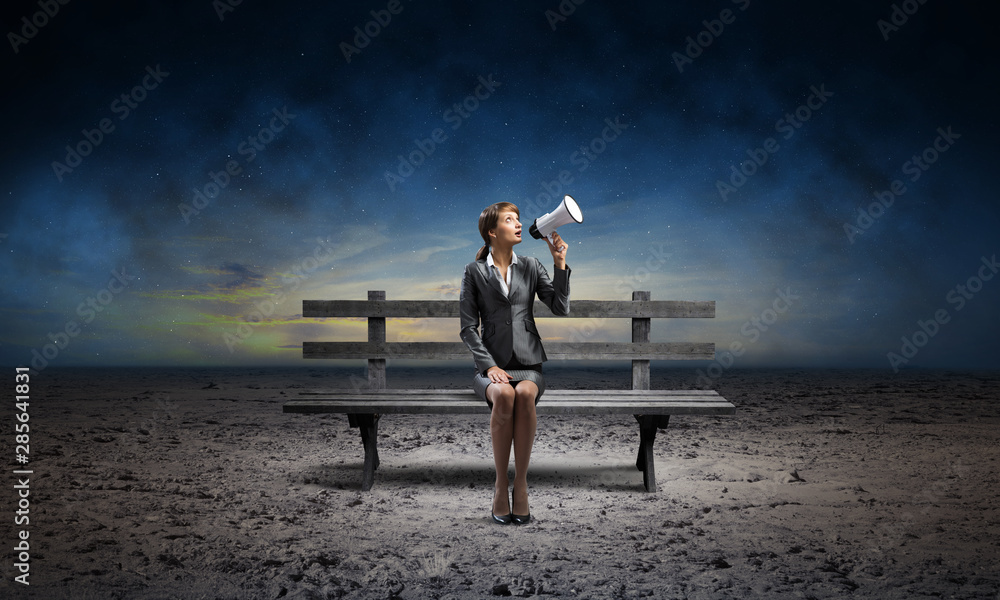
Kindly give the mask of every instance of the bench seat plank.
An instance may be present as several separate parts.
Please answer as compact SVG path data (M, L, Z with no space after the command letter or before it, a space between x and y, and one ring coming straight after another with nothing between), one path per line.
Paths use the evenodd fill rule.
M367 389L350 390L341 388L333 389L301 390L299 396L316 396L347 397L351 396L390 395L394 397L413 395L436 395L457 398L476 398L475 393L467 388L444 388L440 389L430 388L403 388ZM637 398L668 396L701 396L721 398L716 390L644 390L620 389L606 389L602 390L586 389L573 390L569 389L546 390L543 397L547 399L552 397L569 398L599 394L603 397L639 397Z
M349 390L342 388L333 389L303 390L299 392L299 396L329 396L333 397L366 396L381 394L390 394L394 397L407 396L419 396L434 395L458 398L475 398L477 394L468 388L386 388L378 390L365 389ZM703 396L715 398L722 398L716 390L601 390L587 389L585 390L546 390L544 398L573 398L579 396L588 396L599 394L606 398L628 397L643 398L666 396Z
M288 401L282 410L287 413L316 414L321 413L414 414L490 414L490 408L482 401L431 400L407 401L380 399L357 401L329 399ZM596 399L592 401L565 401L541 402L536 408L537 415L576 414L701 415L733 415L736 407L725 401L674 401L610 402Z
M713 391L693 390L689 393L676 390L663 391L651 390L554 390L546 392L536 409L538 415L569 414L697 415L733 415L736 407ZM362 392L346 391L335 393L303 393L302 399L287 401L282 408L285 413L413 414L488 414L491 409L470 390L376 390Z

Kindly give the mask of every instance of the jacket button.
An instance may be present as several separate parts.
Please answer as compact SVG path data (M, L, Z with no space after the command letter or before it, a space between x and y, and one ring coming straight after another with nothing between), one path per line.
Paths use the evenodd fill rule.
M506 323L508 325L510 325L511 324L511 320L507 320Z

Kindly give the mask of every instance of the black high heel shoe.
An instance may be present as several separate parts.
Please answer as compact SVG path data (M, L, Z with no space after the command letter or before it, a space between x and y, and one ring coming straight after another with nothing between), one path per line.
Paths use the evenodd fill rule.
M510 524L514 518L511 514L500 516L493 514L491 509L491 515L493 520L497 523L503 525Z
M531 519L530 513L525 515L518 515L513 513L513 506L511 501L511 513L510 517L512 522L517 525L521 525L529 523Z
M512 523L513 516L510 512L506 515L498 516L492 512L492 505L490 511L493 521L499 524L504 525Z

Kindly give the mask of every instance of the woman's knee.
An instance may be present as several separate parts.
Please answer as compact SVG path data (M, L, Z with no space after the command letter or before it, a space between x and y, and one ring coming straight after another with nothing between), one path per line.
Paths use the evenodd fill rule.
M516 397L515 389L510 384L504 383L493 383L487 389L487 395L493 404L493 412L503 415L508 415L513 411Z
M515 397L513 402L515 409L533 409L535 405L535 401L538 391L537 385L529 381L521 381L515 390Z

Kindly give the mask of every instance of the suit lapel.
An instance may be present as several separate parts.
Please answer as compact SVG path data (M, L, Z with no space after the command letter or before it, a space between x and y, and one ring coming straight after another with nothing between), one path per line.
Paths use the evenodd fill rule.
M511 274L511 282L508 297L513 304L515 298L515 294L519 292L523 282L524 258L519 256L517 264L513 264L508 268L512 269Z
M495 291L496 295L504 301L510 302L505 294L496 274L485 260L479 263L480 271L490 288Z

